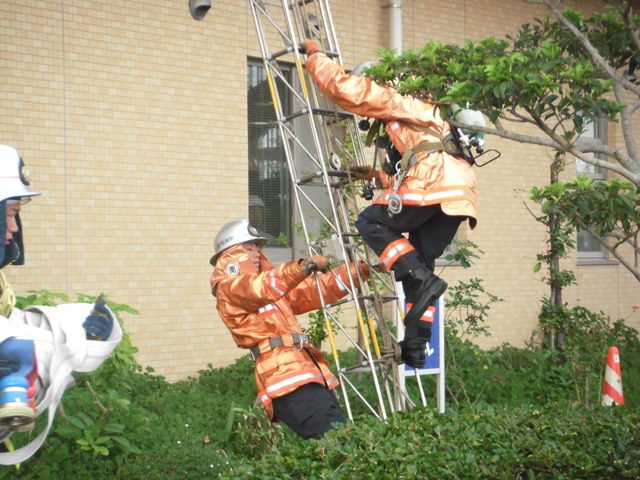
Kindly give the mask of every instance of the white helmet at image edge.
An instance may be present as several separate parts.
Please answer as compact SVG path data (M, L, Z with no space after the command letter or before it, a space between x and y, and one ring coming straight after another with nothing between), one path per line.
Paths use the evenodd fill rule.
M366 61L361 62L355 66L351 72L351 75L358 77L360 77L364 76L364 71L368 68L377 63L371 60Z
M251 226L247 219L238 219L227 223L221 229L215 237L214 246L214 253L210 260L211 265L214 266L220 254L229 248L247 242L257 242L262 246L267 243L267 239L261 236L255 227Z
M6 145L0 145L0 201L14 198L19 199L40 195L40 192L33 192L29 191L29 173L16 149Z

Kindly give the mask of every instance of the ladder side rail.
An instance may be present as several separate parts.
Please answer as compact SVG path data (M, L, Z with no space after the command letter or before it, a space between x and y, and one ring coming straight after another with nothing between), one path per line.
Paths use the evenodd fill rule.
M340 52L339 45L331 11L327 0L319 0L319 5L325 28L328 33L327 38L329 50L336 53L338 62L340 66L343 66L342 61L342 56Z
M327 51L341 63L340 53L336 34L329 7L327 2L323 0L317 0L312 2L292 2L290 6L295 22L297 36L301 41L308 39L320 42Z

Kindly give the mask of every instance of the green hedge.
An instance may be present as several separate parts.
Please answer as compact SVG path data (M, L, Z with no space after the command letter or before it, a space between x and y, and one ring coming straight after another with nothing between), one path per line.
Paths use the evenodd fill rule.
M250 460L244 459L220 478L249 478L272 479L293 478L316 479L337 478L378 479L384 478L403 479L430 478L463 479L475 478L624 479L640 478L640 416L623 408L598 407L594 408L557 406L508 409L486 406L440 415L431 409L417 408L410 413L397 413L386 421L362 420L355 427L339 428L318 441L289 445L277 453Z
M447 332L447 410L442 416L433 408L419 407L378 422L357 399L351 402L356 422L337 428L318 441L303 441L286 427L270 424L261 407L253 408L256 394L253 377L253 363L247 354L230 367L215 369L211 366L185 381L170 383L147 367L146 371L134 360L135 350L128 335L96 373L75 375L77 386L67 391L48 439L38 453L18 467L0 467L0 479L118 479L122 480L215 478L386 479L442 478L567 479L640 479L640 343L637 332L615 326L610 332L600 326L576 330L561 352L505 345L487 351ZM602 341L603 332L611 336L620 350L625 401L623 407L601 407L599 403L604 367L603 358L611 340ZM434 376L423 378L429 405L434 405ZM30 434L16 434L11 438L17 448L29 441ZM115 312L138 313L128 306L109 303ZM36 434L46 421L45 414L38 419ZM363 375L363 386L372 387ZM354 351L342 353L347 359Z

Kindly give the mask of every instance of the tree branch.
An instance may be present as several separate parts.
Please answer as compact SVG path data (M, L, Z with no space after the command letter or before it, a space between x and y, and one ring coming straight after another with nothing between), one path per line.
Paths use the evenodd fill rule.
M582 45L589 54L595 63L615 82L622 85L624 88L633 92L637 95L640 95L640 87L631 82L617 73L600 54L596 48L591 43L585 35L571 22L562 14L559 7L561 2L549 0L544 0L548 7L561 23L565 25Z
M549 138L528 135L516 133L502 128L491 128L465 124L454 120L448 120L452 125L459 128L474 130L487 134L513 141L563 150L588 164L607 169L624 177L640 188L640 175L635 173L625 165L625 157L620 150L610 147L602 145L588 144L586 148L578 148L574 145L567 142L549 128L545 123L540 120L536 124ZM585 155L585 153L600 153L617 160L620 164Z
M620 115L623 137L627 150L627 155L629 166L629 170L636 172L640 171L640 161L638 157L637 145L634 138L634 134L631 115L634 112L627 106L621 110ZM623 96L618 85L614 84L613 87L615 95L620 98L619 103L624 103L622 97Z
M637 32L633 26L632 13L632 1L620 2L627 5L623 12L622 9L619 9L624 23L627 28L629 34L632 41L635 46L636 50L640 52L640 37Z
M109 413L109 409L103 406L99 399L98 395L97 394L92 388L89 382L87 381L86 383L88 388L91 392L94 398L94 402L93 403L98 406L102 413L101 418L101 426L104 427L107 417Z

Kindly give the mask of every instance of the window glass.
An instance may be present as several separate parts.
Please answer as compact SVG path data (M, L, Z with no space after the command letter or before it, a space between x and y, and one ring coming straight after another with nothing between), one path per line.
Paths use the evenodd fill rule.
M276 118L265 69L262 63L257 61L249 61L247 70L248 134L248 146L249 164L248 168L249 198L249 210L248 214L250 221L268 240L268 246L291 246L291 226L292 212L289 173L286 157ZM283 107L286 113L288 101L286 91L276 80L276 86L280 95L280 101L284 103ZM289 70L283 69L284 76L290 75Z
M590 123L586 125L583 132L578 139L578 145L590 143L600 144L604 143L604 121L599 121L594 123ZM576 159L576 175L586 174L595 178L602 179L606 179L606 170L602 167L595 166L580 159ZM589 152L588 157L595 158L603 158Z

